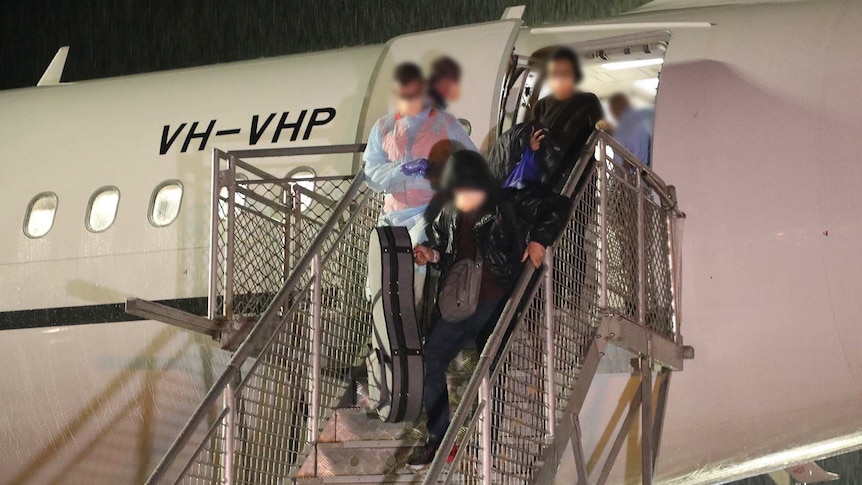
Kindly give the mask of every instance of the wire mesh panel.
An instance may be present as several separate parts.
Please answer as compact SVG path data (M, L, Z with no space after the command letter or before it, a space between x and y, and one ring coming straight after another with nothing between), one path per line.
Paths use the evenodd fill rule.
M547 380L545 363L546 307L542 295L537 295L528 308L525 317L518 330L511 335L507 350L497 364L496 375L491 380L490 403L491 424L490 435L491 455L496 461L492 463L492 483L509 484L523 483L531 477L549 431L548 403L544 397Z
M186 461L181 463L187 463L187 468L184 473L185 477L183 483L199 485L208 485L222 480L225 475L223 456L224 451L223 447L225 428L225 419L226 413L222 413L211 425L211 433L203 439L201 446L195 457L188 457ZM188 461L192 458L196 458L193 462Z
M351 372L363 354L370 336L370 304L365 295L367 245L382 205L382 197L366 187L362 173L354 177L276 178L248 163L216 150L214 157L211 248L210 315L256 323L152 475L147 483L283 483L296 474L336 405L350 385ZM283 156L316 151L321 154L348 153L363 149L361 145L288 149Z
M607 259L607 307L633 320L637 318L638 292L638 259L637 208L638 191L628 179L630 172L610 161L604 161L604 169L603 183L607 183L606 202L602 209L605 213L605 227L607 234L607 246L605 255Z
M673 337L676 330L675 323L671 260L674 258L671 254L670 239L669 213L651 200L645 203L645 232L644 236L645 260L645 326L656 333L668 337Z
M232 483L243 484L281 483L296 474L311 449L314 440L349 385L351 372L367 343L370 335L370 305L365 296L366 258L368 240L381 206L381 198L364 187L341 211L334 212L334 206L316 213L323 215L330 211L331 228L325 238L316 240L314 264L294 276L293 292L280 293L282 312L267 312L257 325L271 328L266 341L254 346L251 357L243 368L245 377L234 389L235 394L223 405L212 405L219 412L224 406L233 406L237 412L223 416L217 432L205 440L181 478L182 483L218 482L231 473ZM234 423L226 422L233 415ZM315 204L310 201L307 211Z
M213 309L215 315L231 318L254 317L262 314L283 284L292 269L307 251L316 236L350 186L351 177L327 177L268 179L239 171L234 161L227 158L227 169L220 171L218 197L213 229L216 243L213 276L216 291Z
M600 277L601 273L599 224L601 215L599 209L599 177L597 173L590 176L584 189L576 203L572 218L553 251L553 269L551 275L554 285L552 305L553 319L553 367L555 371L554 394L556 401L555 409L560 413L565 409L579 374L580 367L599 320ZM548 301L548 296L542 288L537 298ZM559 413L555 418L557 422L561 417Z

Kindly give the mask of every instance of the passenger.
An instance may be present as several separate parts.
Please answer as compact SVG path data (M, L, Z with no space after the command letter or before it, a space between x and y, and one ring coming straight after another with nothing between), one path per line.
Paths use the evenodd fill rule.
M460 97L461 67L452 57L444 56L435 60L432 64L431 69L429 94L435 107L439 109L446 109L449 104L457 101Z
M431 226L429 242L414 247L414 260L418 265L433 264L441 269L443 282L438 305L441 316L432 329L424 347L425 373L424 403L428 418L429 437L426 444L415 449L407 461L411 467L422 467L431 462L449 426L449 400L445 372L450 362L465 345L471 342L484 330L495 325L504 305L520 274L522 262L529 260L536 268L542 264L546 249L558 238L568 220L572 201L560 196L539 196L532 190L502 189L492 175L484 157L468 150L454 153L445 167L442 182L445 205ZM453 312L446 309L447 278L463 275L456 263L469 260L460 267L474 268L473 262L481 261L481 274L477 275L480 282L474 289L475 311L454 320L445 316ZM468 298L461 292L458 297Z
M564 181L578 159L583 148L597 123L604 118L603 109L599 100L594 94L579 92L577 86L583 77L578 58L574 51L564 47L560 47L551 52L546 62L545 71L546 84L551 94L538 101L533 108L533 118L546 128L551 137L559 144L563 152L562 169L555 179ZM533 134L534 141L542 141L543 133L539 131Z
M651 157L654 111L652 107L637 108L632 105L629 97L620 92L611 96L608 102L610 113L616 121L615 129L607 120L600 121L596 127L613 134L614 138L647 166L651 166Z
M412 63L402 63L396 67L394 75L396 103L396 112L382 117L372 127L364 155L366 183L373 190L386 193L383 210L379 221L380 225L407 226L415 245L426 240L426 225L424 214L428 204L435 192L426 176L434 164L442 165L453 152L459 149L477 150L456 118L446 112L432 108L428 100L427 87L420 68Z

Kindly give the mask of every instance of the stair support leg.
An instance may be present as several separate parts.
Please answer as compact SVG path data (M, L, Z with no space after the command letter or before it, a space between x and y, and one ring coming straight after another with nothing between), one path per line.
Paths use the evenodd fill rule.
M653 481L654 456L653 429L652 374L652 363L649 356L641 356L640 361L641 382L640 389L640 393L642 398L641 409L641 418L642 422L641 435L642 469L642 485L652 485Z
M656 377L658 389L654 420L652 431L653 455L653 472L654 474L660 449L669 391L670 381L672 371L664 367Z
M587 485L588 481L588 476L586 468L586 461L582 441L582 434L578 416L576 415L571 416L573 431L571 439L571 445L572 445L578 478L576 483L579 485Z
M604 485L607 481L613 468L613 466L621 450L626 438L629 434L632 428L641 404L641 390L638 389L631 401L625 418L617 434L602 468L599 476L596 485Z
M604 322L598 329L585 357L577 380L563 415L573 417L568 419L562 419L559 425L555 428L556 433L551 443L545 447L542 453L543 466L530 482L536 485L551 483L555 477L557 468L570 441L579 430L575 430L575 421L580 412L601 360L604 355L607 344L608 325Z

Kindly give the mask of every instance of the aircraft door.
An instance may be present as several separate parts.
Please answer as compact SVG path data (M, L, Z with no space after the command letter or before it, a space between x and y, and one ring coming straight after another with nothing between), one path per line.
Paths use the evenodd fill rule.
M358 143L366 141L370 130L376 120L391 110L392 73L395 66L402 62L409 61L420 64L427 76L432 62L441 56L450 56L460 64L462 71L460 99L448 106L447 111L462 120L462 125L470 127L469 133L474 144L484 152L496 137L503 80L510 66L514 43L521 23L521 19L508 19L476 25L443 29L400 36L388 42L381 55L366 96L357 136ZM356 169L362 162L357 160Z

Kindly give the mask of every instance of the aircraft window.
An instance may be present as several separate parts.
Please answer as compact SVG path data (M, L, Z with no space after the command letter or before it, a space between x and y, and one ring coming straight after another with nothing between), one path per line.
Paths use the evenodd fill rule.
M228 187L221 187L219 194L219 217L224 218L228 213L228 200L229 191ZM247 190L249 186L237 184L235 188L234 202L235 204L235 214L240 215L240 206L246 206L246 195L240 192L240 187ZM248 181L248 176L243 173L236 173L235 178L236 182Z
M312 168L303 166L304 167L298 167L291 170L286 174L286 178L293 179L310 179L316 177L316 173ZM301 211L306 211L311 204L312 198L307 195L299 195ZM315 189L315 182L311 180L305 181L295 182L295 184L312 193Z
M237 205L244 206L246 201L246 195L242 193L237 192L235 195L235 204ZM248 176L243 173L236 173L236 179L238 182L243 181L248 181ZM243 186L244 190L248 188L248 186Z
M157 227L163 227L172 223L177 217L180 211L183 193L183 186L178 180L170 180L162 183L154 190L150 205L149 216L150 223Z
M94 193L89 202L85 220L87 229L91 232L101 232L107 230L114 222L117 214L120 195L119 189L111 186L101 188Z
M25 214L24 229L25 234L31 238L39 238L45 236L52 228L58 204L58 198L56 194L52 192L43 192L35 196L29 203Z

